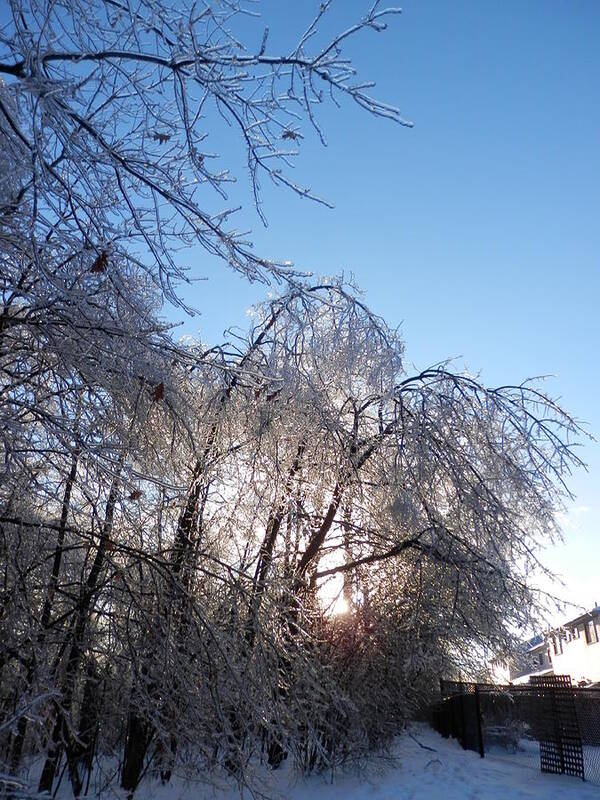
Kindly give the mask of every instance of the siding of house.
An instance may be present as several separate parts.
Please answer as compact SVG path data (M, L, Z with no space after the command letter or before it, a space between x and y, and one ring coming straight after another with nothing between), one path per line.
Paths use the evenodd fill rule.
M566 623L560 628L550 631L543 636L539 635L526 644L521 658L510 669L510 681L515 684L528 683L530 676L553 674L571 676L573 684L586 683L600 683L600 605L589 612Z
M529 648L521 666L511 671L511 682L517 685L520 684L528 683L530 677L534 676L552 674L553 668L548 652L548 648L546 642L542 642Z
M581 681L592 682L600 682L600 628L600 614L593 619L574 626L573 632L568 631L567 635L555 633L550 638L550 650L554 674L569 674L575 684Z

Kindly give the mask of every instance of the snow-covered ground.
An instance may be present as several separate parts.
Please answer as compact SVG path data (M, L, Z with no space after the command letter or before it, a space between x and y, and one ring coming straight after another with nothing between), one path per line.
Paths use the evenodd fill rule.
M539 762L511 760L501 755L489 755L482 759L475 753L463 750L456 741L444 739L425 725L414 725L410 735L399 736L391 755L397 760L395 764L374 762L365 775L337 775L333 783L330 777L315 775L305 779L296 778L288 767L267 775L268 795L289 800L403 800L539 800L571 800L600 797L599 788L575 778L559 775L545 775L539 772ZM158 800L233 800L240 797L238 789L227 790L193 786L153 787L142 786L140 795Z
M533 769L539 769L540 758L539 751L539 743L535 740L520 739L518 749L514 752L498 746L493 746L486 749L486 756L493 755L496 759L520 764ZM600 748L587 745L583 745L584 771L586 776L586 780L599 786L598 794L600 798Z
M279 785L280 794L290 800L388 800L541 800L582 800L600 797L599 787L568 776L543 775L539 770L539 763L512 761L503 756L487 755L483 760L475 753L463 750L456 741L444 739L425 725L414 725L411 736L398 737L393 753L397 760L397 765L371 773L368 777L338 776L333 784L315 776L293 784Z
M548 800L591 800L600 798L600 787L571 777L541 774L536 761L511 758L501 754L486 755L483 760L475 753L463 750L456 741L444 739L425 725L412 726L410 733L397 738L392 752L393 760L374 760L363 774L338 774L332 783L331 776L315 775L308 778L296 777L288 764L275 772L259 769L257 776L262 786L260 791L245 789L241 795L249 800L268 798L275 800L401 800ZM240 800L240 788L222 781L220 786L209 786L195 782L187 783L178 778L165 787L156 781L145 780L138 788L135 796L141 800ZM72 796L66 779L57 795L62 800ZM122 800L125 794L109 789L101 796ZM89 797L99 797L90 791Z

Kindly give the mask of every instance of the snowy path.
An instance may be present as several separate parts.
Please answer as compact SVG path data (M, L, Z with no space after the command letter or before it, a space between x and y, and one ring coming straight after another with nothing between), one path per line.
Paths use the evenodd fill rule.
M452 740L444 740L427 727L416 725L412 730L415 736L422 744L434 748L435 752L424 749L408 736L399 737L393 753L399 758L398 765L378 770L372 768L369 777L338 776L333 784L321 775L295 781L289 770L270 773L267 793L270 797L288 800L396 800L543 800L585 800L600 799L600 788L572 777L543 775L536 769L493 756L482 759L475 753L464 751ZM138 791L138 796L154 800L232 800L240 797L238 790L224 791L195 785L186 787L180 786L163 787L144 785ZM246 792L243 797L252 798L251 792Z

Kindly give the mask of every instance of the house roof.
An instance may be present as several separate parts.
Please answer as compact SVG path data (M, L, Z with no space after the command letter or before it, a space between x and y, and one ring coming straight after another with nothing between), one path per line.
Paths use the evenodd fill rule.
M526 650L528 653L532 653L539 649L545 649L546 645L545 638L541 635L536 635L526 643Z
M571 627L592 620L592 619L600 617L600 606L595 605L595 607L588 611L564 623L561 627Z

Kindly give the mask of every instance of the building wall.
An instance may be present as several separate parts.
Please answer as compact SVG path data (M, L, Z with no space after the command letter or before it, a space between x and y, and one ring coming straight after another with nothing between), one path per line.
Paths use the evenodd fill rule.
M535 637L523 645L522 653L510 664L509 682L516 684L528 683L530 676L555 675L570 675L574 685L581 683L600 683L600 606L596 605L590 612L567 622L561 628ZM490 671L493 682L506 683L506 665L500 661L495 661Z
M560 637L556 633L550 640L550 650L554 674L561 674L570 675L573 683L578 683L579 681L594 682L600 682L600 641L587 642L583 623L577 626L576 637L569 640L564 635ZM600 638L600 619L596 623L597 638Z
M528 683L530 677L533 676L552 674L553 669L549 654L549 650L546 642L542 642L530 647L524 655L520 664L511 671L511 682L517 685Z

